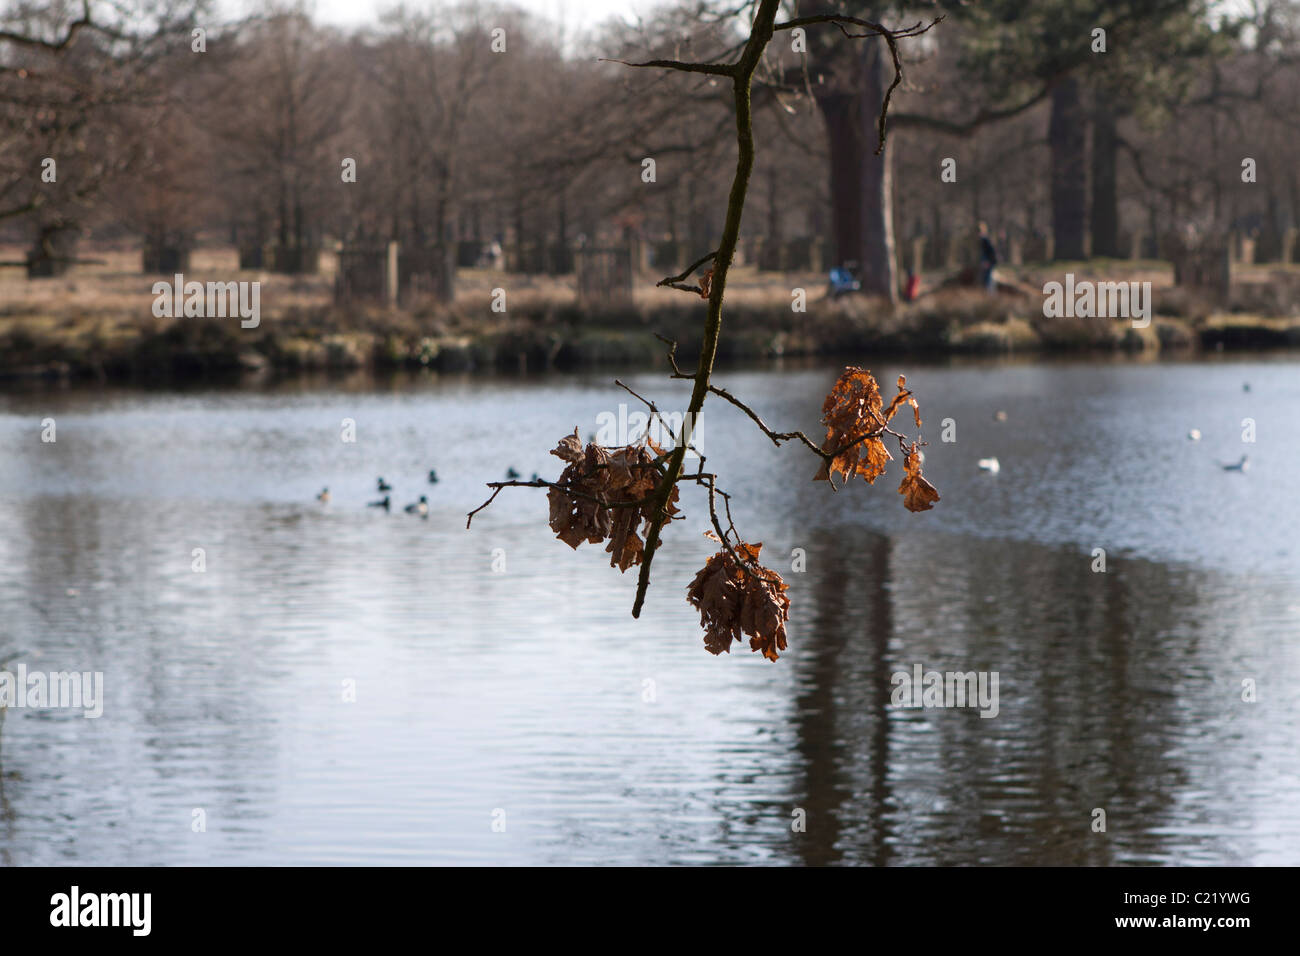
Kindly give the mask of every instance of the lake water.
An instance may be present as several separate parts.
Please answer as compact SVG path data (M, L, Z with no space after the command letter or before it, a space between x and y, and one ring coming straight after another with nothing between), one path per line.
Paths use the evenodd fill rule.
M1093 362L876 366L882 382L906 372L926 418L927 473L944 497L932 513L907 514L897 493L897 463L884 481L831 493L803 448L776 449L734 409L712 399L701 427L703 449L733 498L735 523L791 585L790 650L774 665L745 649L709 656L684 589L711 551L702 494L691 488L658 556L644 615L631 619L635 574L620 575L597 546L571 551L549 532L544 491L509 489L465 531L465 515L508 468L557 476L556 439L631 401L608 373L528 379L436 378L170 390L76 388L0 391L0 659L33 671L102 671L104 715L10 707L0 730L0 861L8 864L697 863L882 864L1300 864L1300 366L1294 356L1179 363ZM722 371L717 378L776 426L814 429L837 365ZM923 669L999 673L999 710L892 707L892 673ZM686 404L685 384L647 372L620 377L670 410ZM366 508L380 474L395 486L395 505L430 496L428 520ZM41 442L43 418L55 419L57 442ZM341 420L356 421L356 443L341 441ZM976 468L989 455L1002 462L997 476ZM940 441L945 418L955 420L956 442ZM1220 468L1249 452L1247 473ZM1105 549L1107 572L1092 571L1095 548ZM791 571L793 550L804 549L806 571ZM1242 444L1247 417L1258 440Z

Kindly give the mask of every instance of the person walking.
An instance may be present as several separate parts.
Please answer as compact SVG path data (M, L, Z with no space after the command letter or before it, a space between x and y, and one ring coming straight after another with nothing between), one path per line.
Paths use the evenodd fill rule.
M990 237L987 225L983 222L979 222L978 226L980 250L979 273L981 283L986 292L993 293L995 288L994 270L998 260L995 246Z

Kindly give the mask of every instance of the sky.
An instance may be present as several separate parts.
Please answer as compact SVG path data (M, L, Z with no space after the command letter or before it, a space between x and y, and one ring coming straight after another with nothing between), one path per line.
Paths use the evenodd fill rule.
M627 18L654 6L653 0L512 0L521 7L539 15L558 21L563 17L566 28L580 31L615 16ZM315 0L316 19L320 22L341 26L355 26L373 22L380 10L395 5L394 0ZM415 0L409 5L419 6L419 0Z

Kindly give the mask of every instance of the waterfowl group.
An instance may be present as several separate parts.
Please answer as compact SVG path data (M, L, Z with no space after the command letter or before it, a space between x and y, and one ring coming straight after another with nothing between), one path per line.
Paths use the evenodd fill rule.
M377 490L384 494L380 499L368 502L366 507L371 508L382 509L386 512L391 511L392 505L391 492L394 487L381 476L376 479ZM429 511L427 495L421 495L417 501L404 507L406 513L416 514L427 518ZM329 487L324 487L316 496L317 500L323 504L329 503L331 499ZM432 469L428 472L428 480L430 484L436 484L439 480L436 471Z

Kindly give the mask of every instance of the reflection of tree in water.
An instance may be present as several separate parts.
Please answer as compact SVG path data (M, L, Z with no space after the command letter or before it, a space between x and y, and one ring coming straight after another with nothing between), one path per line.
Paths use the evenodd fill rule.
M1172 689L1195 660L1199 594L1183 572L1162 565L1126 560L1122 573L1092 574L1087 554L1005 542L919 537L899 538L822 528L808 565L809 617L800 628L800 690L795 717L803 768L807 832L791 836L804 863L888 863L1101 864L1159 857L1171 838L1156 832L1167 823L1176 791L1186 784L1189 770L1169 755L1192 717ZM988 720L971 709L890 710L891 674L919 663L927 670L1000 672L1000 713ZM1091 832L1094 807L1107 810L1108 833Z
M813 595L806 601L814 616L799 629L804 641L798 657L801 689L795 707L799 751L804 759L806 795L802 804L808 812L807 833L795 835L795 844L805 864L816 865L847 861L842 840L850 830L855 834L855 845L866 845L866 862L886 864L891 853L876 813L866 811L887 802L888 715L889 687L881 682L860 679L863 672L882 672L892 623L888 595L881 587L862 587L863 582L889 580L889 539L881 535L861 534L828 544L829 535L816 537L823 560L810 562L809 573ZM866 721L866 735L846 734L838 698L845 690L844 684L854 689L854 718ZM871 784L866 794L856 791L851 771L862 764L869 769Z
M0 843L0 863L10 867L15 864L9 848L16 838L15 815L6 791L6 775L4 755L4 728L8 707L4 704L0 704L0 818L4 823L4 839ZM4 671L18 658L18 652L6 653L0 648L0 672Z

